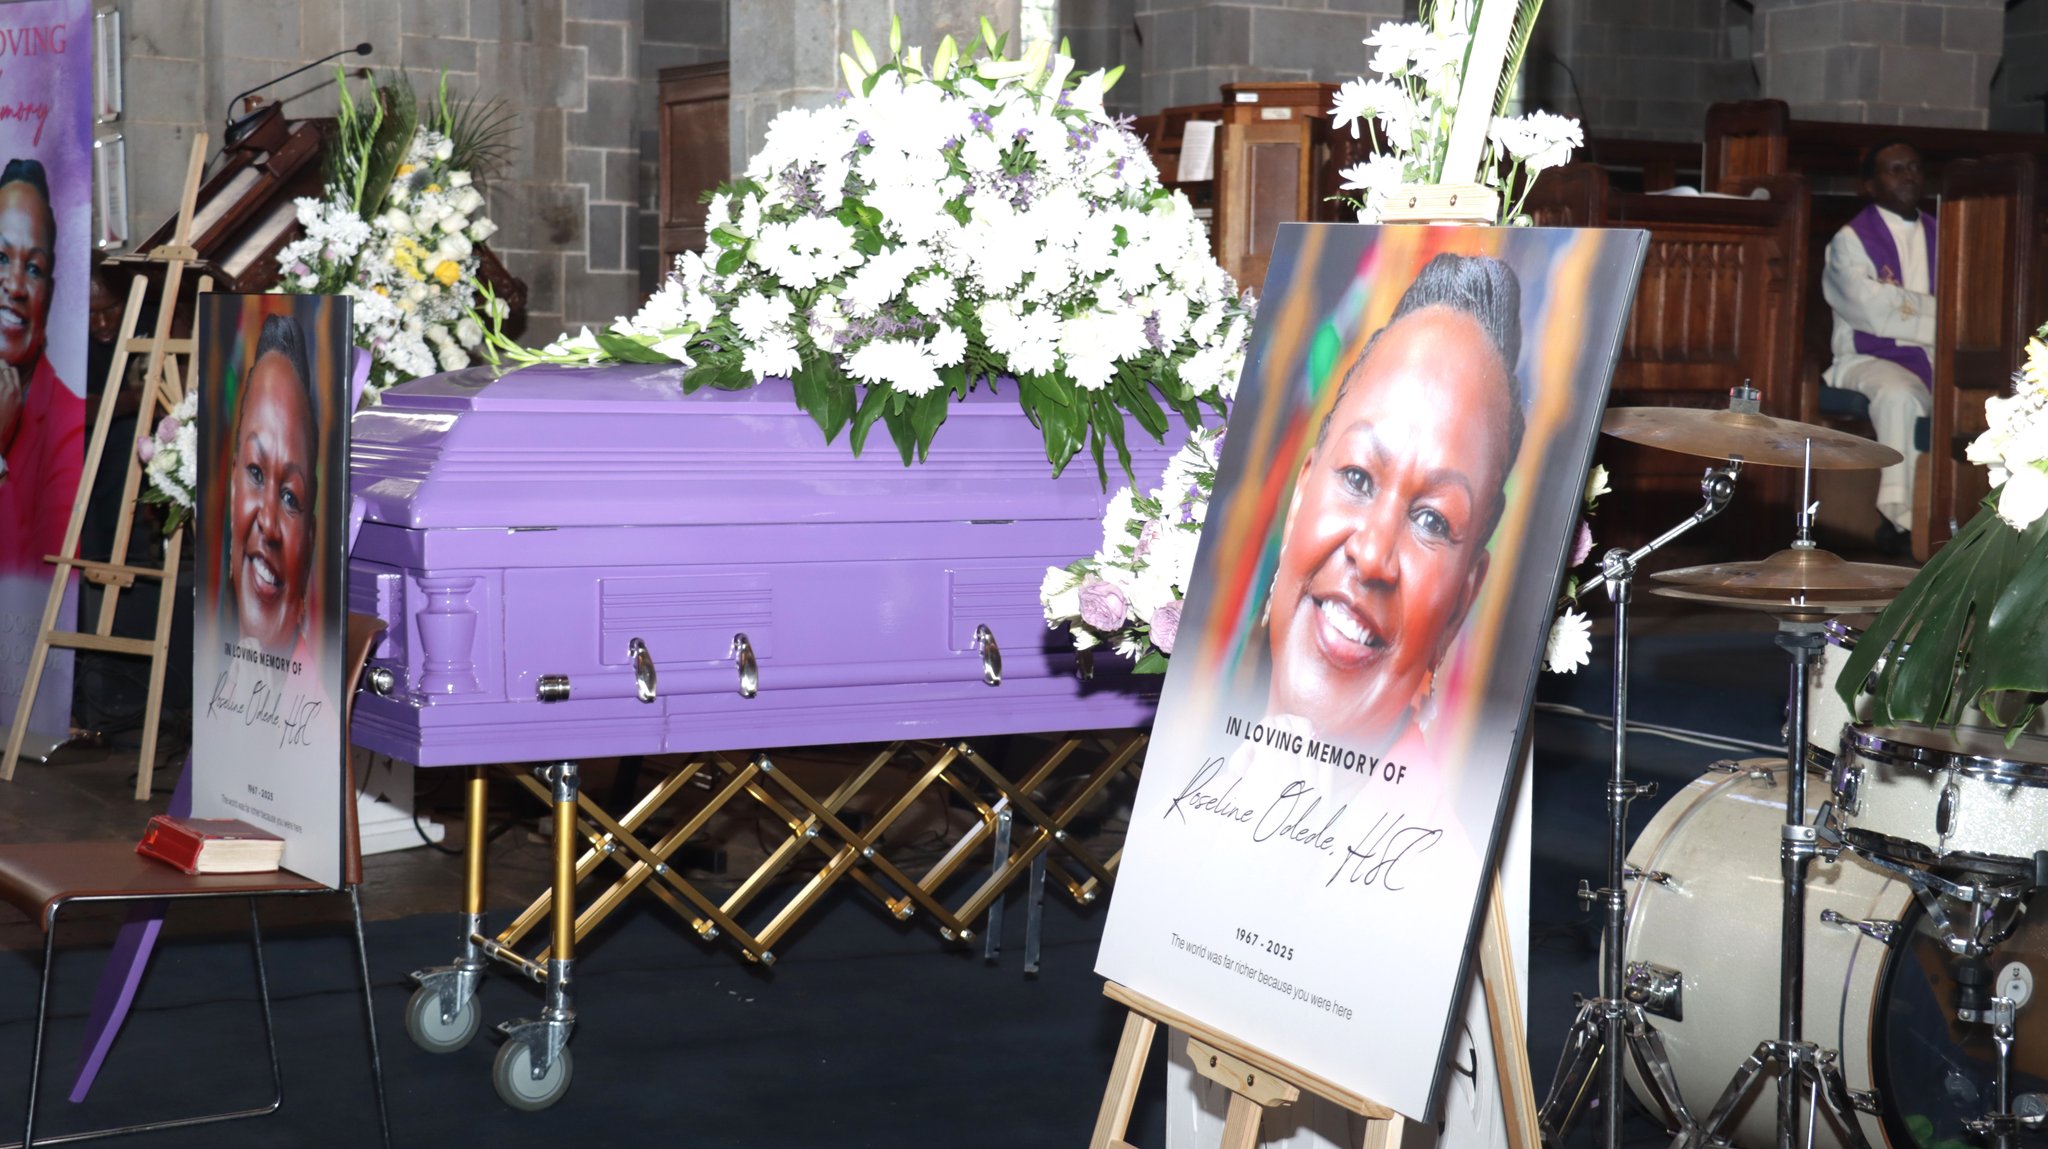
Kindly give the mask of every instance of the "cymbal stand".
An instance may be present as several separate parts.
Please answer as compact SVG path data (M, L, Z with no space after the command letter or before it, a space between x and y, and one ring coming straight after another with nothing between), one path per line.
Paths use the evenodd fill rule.
M1546 1142L1559 1143L1569 1132L1590 1087L1598 1098L1607 1149L1621 1146L1625 1056L1632 1055L1663 1106L1688 1129L1693 1123L1684 1106L1660 1037L1643 1014L1644 987L1630 987L1625 967L1627 810L1632 799L1654 795L1655 783L1635 783L1626 778L1629 606L1639 561L1725 509L1732 498L1741 463L1734 460L1706 471L1701 483L1702 506L1686 519L1634 552L1618 548L1603 556L1601 574L1578 590L1578 598L1604 586L1614 607L1613 738L1607 796L1609 823L1608 869L1605 888L1593 891L1582 880L1578 897L1588 905L1602 903L1606 914L1600 997L1582 1002L1538 1117Z
M1780 1010L1778 1038L1764 1040L1740 1066L1702 1125L1680 1132L1673 1149L1693 1149L1724 1144L1720 1135L1733 1125L1739 1105L1760 1080L1767 1065L1777 1065L1777 1149L1796 1149L1803 1092L1810 1107L1826 1106L1853 1149L1868 1149L1838 1063L1838 1053L1802 1039L1807 876L1812 859L1824 853L1832 857L1839 843L1823 846L1819 827L1806 823L1806 749L1810 723L1807 689L1811 663L1825 643L1824 623L1807 612L1779 617L1777 642L1791 657L1787 743L1787 799L1785 820L1780 829L1782 888ZM1796 546L1811 547L1811 443L1809 439Z

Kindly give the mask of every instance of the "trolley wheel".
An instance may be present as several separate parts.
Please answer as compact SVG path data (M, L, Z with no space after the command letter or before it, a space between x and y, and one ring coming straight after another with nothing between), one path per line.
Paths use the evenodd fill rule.
M433 1053L450 1053L465 1047L476 1035L481 1025L480 1009L474 996L460 1006L452 1017L443 1018L440 994L429 988L420 988L410 997L405 1016L407 1033L420 1048Z
M528 1044L521 1040L508 1040L500 1049L493 1066L493 1083L499 1097L512 1108L529 1112L544 1110L559 1101L566 1093L573 1075L573 1065L569 1051L565 1048L558 1054L545 1075L536 1080L532 1072L532 1053Z

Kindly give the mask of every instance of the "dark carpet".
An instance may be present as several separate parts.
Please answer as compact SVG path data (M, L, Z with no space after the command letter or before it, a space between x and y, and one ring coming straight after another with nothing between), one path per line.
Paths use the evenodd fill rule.
M1091 972L1103 911L1048 896L1042 973L1020 975L1022 904L1012 899L1004 961L990 967L973 951L943 949L928 922L891 922L857 891L843 888L769 971L742 965L729 944L701 942L658 904L623 912L583 949L572 1085L564 1102L541 1114L514 1113L497 1100L489 1081L495 1023L538 1012L539 988L494 968L482 991L485 1030L469 1048L441 1057L420 1051L403 1032L408 970L447 962L454 952L455 914L426 915L368 926L378 1022L396 1145L686 1145L692 1148L960 1144L993 1148L1085 1145L1122 1021ZM269 1090L246 939L174 938L161 951L90 1101L76 1107L65 1100L102 950L61 952L40 1134L261 1103ZM361 1003L345 924L265 935L286 1091L283 1110L269 1118L126 1138L131 1146L356 1146L376 1143ZM1601 884L1607 734L1592 721L1543 711L1537 719L1530 1021L1532 1068L1541 1092L1573 1013L1572 993L1596 990L1597 925L1572 896L1580 878ZM1645 637L1635 652L1633 718L1775 743L1783 709L1784 659L1763 634ZM0 1082L0 1144L18 1138L38 954L0 953ZM1631 740L1632 776L1661 783L1660 798L1636 803L1632 825L1639 830L1659 802L1728 752L1638 734ZM1604 658L1576 677L1544 676L1542 700L1606 714L1608 681ZM1161 1054L1158 1050L1130 1132L1138 1144L1162 1144ZM1638 1116L1631 1141L1659 1144L1655 1126ZM1590 1119L1570 1143L1592 1144Z

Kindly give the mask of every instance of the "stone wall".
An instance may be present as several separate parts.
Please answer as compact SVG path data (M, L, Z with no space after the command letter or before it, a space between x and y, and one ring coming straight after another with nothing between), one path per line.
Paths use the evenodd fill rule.
M657 272L653 221L654 72L665 65L722 58L726 37L724 0L155 0L114 0L122 13L132 229L143 234L172 214L192 135L203 128L217 136L231 95L335 49L370 40L375 53L346 62L404 71L421 94L430 93L444 70L453 93L502 99L515 119L511 164L490 186L490 213L502 228L492 245L529 287L529 340L606 321L635 309ZM322 68L270 91L294 117L332 115L337 104L332 72Z
M1795 117L1842 122L1971 128L1987 128L1991 79L2005 48L2006 0L1757 0L1757 62L1765 95L1787 101Z
M1404 18L1414 5L1406 0L1302 0L1230 3L1207 0L1135 0L1134 14L1140 46L1139 59L1124 83L1136 82L1138 102L1146 113L1170 106L1216 102L1222 83L1248 81L1345 81L1361 74L1370 56L1361 41L1384 21Z
M1693 141L1702 138L1705 110L1713 101L1755 98L1760 89L1750 57L1750 13L1732 0L1547 0L1524 69L1524 104L1580 119L1588 135Z

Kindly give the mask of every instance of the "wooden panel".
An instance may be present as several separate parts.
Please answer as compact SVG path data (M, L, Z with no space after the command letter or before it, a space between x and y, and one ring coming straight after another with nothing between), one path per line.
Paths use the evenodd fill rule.
M1770 199L1730 199L1614 193L1600 168L1580 163L1544 173L1530 197L1529 209L1539 223L1554 226L1629 226L1649 229L1651 240L1611 390L1610 406L1725 406L1728 389L1747 381L1761 390L1765 413L1795 419L1802 401L1798 364L1803 344L1808 198L1804 182L1790 176L1735 184L1739 195L1763 185ZM1707 460L1602 439L1598 452L1614 477L1620 514L1603 520L1603 540L1625 545L1641 542L1698 506L1698 480ZM1743 512L1703 528L1697 540L1729 550L1764 552L1781 544L1791 531L1792 499L1784 476L1759 467L1744 475Z
M2039 161L2030 155L2005 155L1982 161L1958 160L1944 173L1935 285L1937 324L1929 449L1920 464L1928 469L1929 511L1925 531L1915 523L1916 546L1936 549L1974 515L1989 487L1986 469L1963 460L1966 444L1985 429L1984 400L2009 390L2011 376L2023 361L2025 340L2042 319L2040 252L2041 202Z
M1219 132L1216 207L1213 231L1217 259L1240 287L1254 287L1263 284L1278 223L1307 219L1309 124L1304 118L1246 123L1225 123Z
M661 247L665 269L682 250L704 250L706 205L701 202L703 194L730 178L729 137L729 74L726 62L663 69L660 74L659 157L658 209Z

